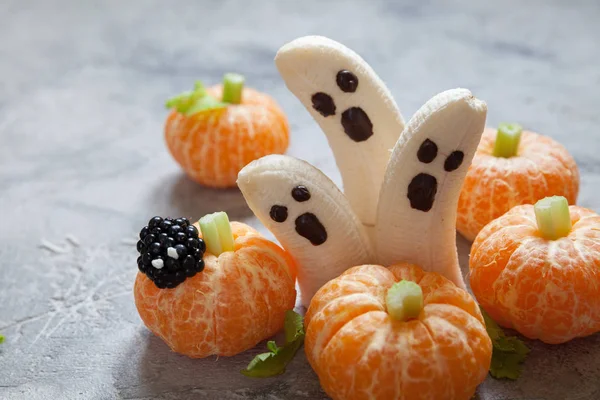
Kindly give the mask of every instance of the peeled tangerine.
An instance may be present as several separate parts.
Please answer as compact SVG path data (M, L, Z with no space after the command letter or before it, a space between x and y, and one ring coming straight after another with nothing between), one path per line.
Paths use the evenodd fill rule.
M472 162L468 170L459 198L456 225L457 231L468 240L473 241L478 233L485 225L517 205L532 204L547 196L556 195L565 196L570 205L576 203L579 187L579 172L574 159L562 145L551 138L529 131L523 130L518 124L502 124L496 129L486 128Z
M296 270L294 262L285 251L245 224L228 221L223 212L200 219L204 240L198 239L198 230L192 226L176 229L158 217L159 223L145 227L138 248L141 254L138 264L140 269L135 282L134 292L136 305L140 316L148 328L167 343L176 352L195 358L200 358L212 355L231 356L252 348L262 340L272 336L283 328L286 310L294 308L296 293L294 285ZM198 248L206 250L203 261L196 260L198 268L186 269L186 260L194 253L201 258ZM183 243L168 247L171 238ZM180 240L182 231L190 237ZM182 272L182 279L174 279ZM158 238L161 243L152 243Z
M305 318L306 333L305 348L308 361L317 374L324 391L334 399L354 400L365 399L377 400L414 399L470 399L487 374L491 363L492 345L479 307L468 293L437 273L424 271L414 265L403 263L387 268L375 265L365 265L352 268L323 286L313 298Z
M600 331L600 308L597 303L600 298L600 216L590 210L576 206L568 206L567 199L557 196L541 200L535 205L516 206L507 213L485 226L473 243L470 259L470 281L473 292L480 304L499 325L517 330L526 337L552 344L561 343Z
M237 74L226 74L222 84L205 89L201 83L197 82L193 91L181 94L169 100L166 105L171 111L165 123L165 137L167 148L175 160L191 179L205 186L220 188L234 187L238 173L244 165L253 160L269 154L283 154L289 145L289 127L286 115L274 99L267 94L244 86L244 78Z

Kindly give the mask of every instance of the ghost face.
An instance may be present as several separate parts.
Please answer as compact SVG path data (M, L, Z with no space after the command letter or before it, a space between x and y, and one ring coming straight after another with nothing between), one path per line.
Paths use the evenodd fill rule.
M314 186L314 177L310 176L314 167L309 168L307 163L284 156L269 156L252 163L242 170L238 178L238 184L251 208L267 228L279 233L278 239L289 243L294 247L305 245L320 246L324 245L328 239L328 233L324 221L318 215L324 210L317 205L323 201L320 190ZM294 163L302 167L299 174L294 167Z
M454 89L439 94L426 103L412 118L394 149L388 166L379 201L375 246L379 261L385 265L401 260L419 265L426 270L439 272L461 287L464 285L457 259L455 228L457 202L466 172L478 145L485 122L487 109L484 103L474 98L468 90Z
M276 57L275 62L290 91L302 102L326 135L342 176L345 195L364 226L374 226L378 197L389 155L389 149L393 147L404 127L404 121L389 91L373 70L360 56L344 46L327 38L313 36L298 39L282 47Z
M303 238L309 241L312 245L317 246L324 244L327 239L327 231L317 216L311 212L304 212L294 219L294 224L296 233ZM269 215L272 220L277 223L285 223L288 218L288 206L279 204L275 204L270 207ZM309 189L303 185L297 185L291 190L289 201L304 202L310 200L311 195ZM281 204L286 201L280 201Z
M385 105L386 99L382 99L382 93L387 94L387 88L363 59L351 50L331 40L320 37L311 37L297 40L283 47L279 51L275 61L288 87L302 102L319 123L325 122L343 137L339 138L357 143L368 141L375 134L374 119L381 120L380 113L390 110ZM397 118L398 110L393 110L390 117ZM383 101L377 102L377 98ZM382 123L386 123L385 118Z
M433 206L438 186L438 180L432 175L424 172L420 172L413 177L408 186L407 193L407 198L409 199L411 208L421 211L426 212L430 211ZM438 145L432 140L427 137L422 143L417 152L417 158L420 163L426 164L430 164L435 161L438 155ZM444 172L452 172L460 167L464 158L464 152L460 150L452 150L445 158L443 165Z

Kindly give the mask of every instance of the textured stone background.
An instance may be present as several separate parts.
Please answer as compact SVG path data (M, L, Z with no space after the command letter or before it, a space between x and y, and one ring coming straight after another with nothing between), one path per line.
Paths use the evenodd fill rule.
M323 134L295 98L285 89L272 61L278 46L304 34L321 34L343 42L363 55L388 84L406 118L435 93L457 86L467 87L489 104L489 124L513 120L558 139L573 153L582 171L580 204L600 211L599 107L600 63L600 4L596 1L352 1L159 1L1 0L0 5L0 285L0 330L8 339L0 347L0 399L320 399L325 397L301 353L284 376L263 381L244 378L238 372L260 349L229 359L191 360L172 353L143 327L134 307L131 289L135 271L135 249L129 243L149 217L156 214L197 216L223 208L233 217L257 226L238 191L216 191L198 187L183 176L166 151L162 140L163 100L189 87L197 77L214 84L224 71L235 70L245 74L250 85L271 93L288 113L293 132L290 154L309 160L340 183L339 175ZM485 381L477 397L484 400L591 400L600 398L600 335L558 346L534 344L522 378L516 382ZM462 263L465 267L469 244L461 240ZM39 246L46 241L58 246L53 252ZM67 242L68 234L79 240L79 247Z

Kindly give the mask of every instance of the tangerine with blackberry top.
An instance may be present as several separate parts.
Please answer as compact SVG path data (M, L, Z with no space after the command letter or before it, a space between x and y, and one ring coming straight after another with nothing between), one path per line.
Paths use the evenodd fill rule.
M295 286L296 266L289 254L245 224L229 220L226 213L208 214L193 225L186 219L174 219L155 217L139 234L145 238L137 243L143 254L138 258L139 268L134 287L134 298L139 315L147 328L162 339L173 351L195 358L202 358L212 355L231 356L252 348L261 341L274 335L283 328L286 311L294 307L296 296Z

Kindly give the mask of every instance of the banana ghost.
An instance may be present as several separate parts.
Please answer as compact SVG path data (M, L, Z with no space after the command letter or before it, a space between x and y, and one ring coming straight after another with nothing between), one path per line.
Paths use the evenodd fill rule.
M461 288L466 288L458 264L455 230L456 209L461 187L485 126L487 106L465 89L448 90L433 97L406 124L388 89L367 63L354 52L339 43L323 37L309 36L291 41L278 51L275 62L287 86L312 115L326 135L342 177L344 188L343 194L323 173L308 163L289 156L267 156L248 165L238 174L238 184L250 208L297 262L302 304L307 305L320 287L352 266L373 263L388 265L399 262L415 263L424 269L442 274Z

